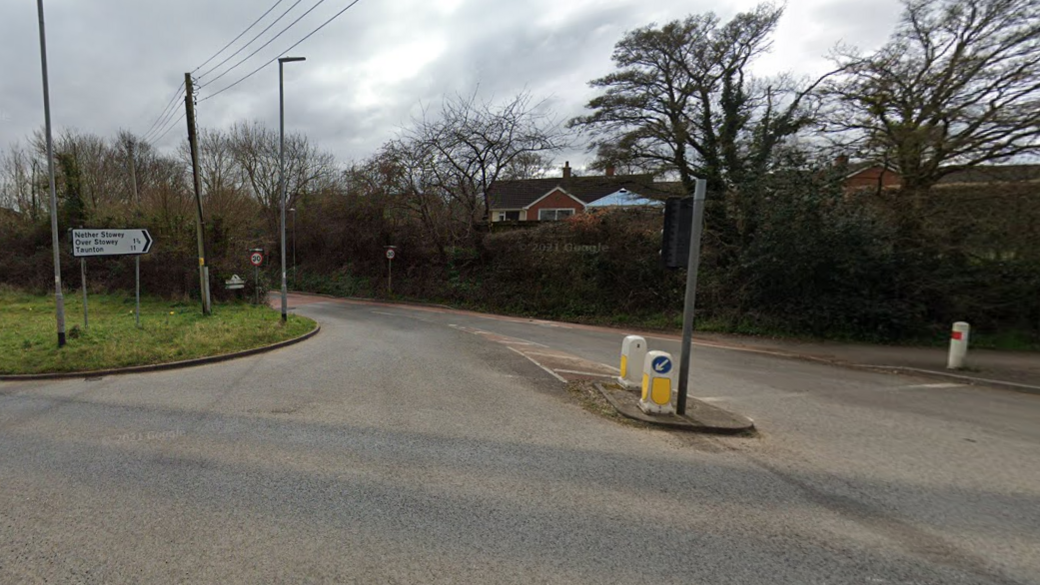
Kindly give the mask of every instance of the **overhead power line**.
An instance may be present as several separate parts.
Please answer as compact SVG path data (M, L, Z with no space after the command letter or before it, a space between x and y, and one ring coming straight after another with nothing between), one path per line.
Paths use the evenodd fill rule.
M195 68L191 73L194 73L206 65L230 47L256 25L279 5L285 0L278 0L258 18L237 36L228 43L217 52L204 62Z
M205 84L200 89L220 79L268 46L324 2L326 0L318 0L313 6L297 18L273 37L233 66Z
M184 120L186 116L186 112L181 112L181 114L159 135L153 140L150 142L156 143L160 142L165 136L167 134L180 122Z
M142 139L143 140L147 141L149 136L154 136L163 130L171 117L175 115L178 111L177 107L172 107L160 120L153 130L146 134ZM183 89L172 103L175 106L185 94Z
M345 7L308 34L270 60L255 69L248 74L229 85L211 94L199 99L200 102L211 98L232 88L251 77L264 68L273 63L278 59L308 39L355 5L361 0L354 0Z
M218 69L230 60L239 54L248 47L280 21L303 0L297 0L293 4L280 15L265 28L236 51L219 63L205 72L198 76L200 80L207 75ZM223 75L238 65L236 65L224 72Z
M176 90L172 99L167 104L157 118L152 123L150 127L145 131L144 136L146 137L153 132L156 128L162 124L161 120L165 117L176 102L183 94L184 85L182 81Z
M184 84L182 80L172 99L167 104L162 111L145 132L141 140L147 141L149 136L159 133L176 110L170 110L183 95ZM238 35L212 56L193 70L192 74L202 68L225 51L253 28L285 0L278 0L257 19ZM215 69L238 54L278 22L302 0L297 0L294 4L252 40L215 67Z

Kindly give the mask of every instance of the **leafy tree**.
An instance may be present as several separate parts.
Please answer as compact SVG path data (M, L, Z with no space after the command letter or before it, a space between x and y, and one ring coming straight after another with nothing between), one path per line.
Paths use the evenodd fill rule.
M707 178L711 192L719 192L750 182L768 172L778 147L813 121L812 91L821 81L798 87L791 79L755 80L749 72L750 64L770 48L772 35L784 9L764 3L751 12L741 13L725 24L713 13L690 16L661 26L651 25L629 32L616 46L612 58L618 70L589 84L604 91L586 105L593 113L572 119L569 126L585 129L594 137L590 147L598 151L599 165L615 162L628 167L636 166L659 173L676 172L688 192L692 192L695 177Z
M56 153L57 165L60 170L62 179L62 188L60 196L62 201L62 222L64 228L75 228L83 226L86 218L86 210L82 195L82 174L77 155L74 151Z
M981 164L1005 162L1015 156L1040 153L1040 0L905 0L902 19L887 45L864 57L852 50L838 50L837 61L844 71L828 85L825 92L836 100L830 116L832 128L851 132L864 152L896 166L903 179L904 189L911 193L924 193L948 174Z

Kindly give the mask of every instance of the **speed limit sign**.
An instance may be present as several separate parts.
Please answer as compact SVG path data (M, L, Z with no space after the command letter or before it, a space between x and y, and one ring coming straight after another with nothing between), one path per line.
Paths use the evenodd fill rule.
M386 257L388 260L392 260L395 258L396 254L395 250L391 248L386 250Z
M257 267L261 266L263 262L264 257L263 253L258 251L251 252L250 260L251 264Z

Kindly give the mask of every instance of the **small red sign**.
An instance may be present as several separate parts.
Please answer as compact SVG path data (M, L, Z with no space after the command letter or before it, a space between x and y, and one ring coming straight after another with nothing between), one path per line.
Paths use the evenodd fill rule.
M954 331L953 333L952 331L951 339L956 340L958 341L963 340L963 332L958 331Z

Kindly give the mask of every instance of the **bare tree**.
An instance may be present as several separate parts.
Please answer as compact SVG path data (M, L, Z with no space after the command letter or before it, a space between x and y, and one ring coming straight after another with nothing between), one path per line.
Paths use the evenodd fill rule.
M981 164L1006 162L1014 156L1040 153L1040 0L904 0L903 18L888 43L871 55L861 56L853 50L839 49L836 58L845 72L826 88L836 103L830 117L831 128L851 133L856 145L875 159L892 161L902 176L904 189L912 194L926 191L948 174Z
M0 152L0 207L15 210L25 214L30 218L36 220L39 208L35 197L36 193L32 175L32 167L34 161L29 152L16 144L8 149L6 153Z
M437 166L435 151L423 143L398 140L386 144L375 159L383 187L391 205L406 210L418 218L428 240L433 244L442 263L447 262L447 247L462 243L470 234L472 227L473 207L460 203L459 198L451 197L452 191L443 189L443 176Z
M117 135L113 149L121 155L122 168L124 179L124 191L127 195L126 202L136 205L140 200L140 183L137 175L139 166L141 166L141 151L149 146L131 132L124 130L120 130Z
M235 124L228 134L235 161L243 173L254 197L267 209L276 209L280 203L279 182L279 138L277 133L258 122ZM330 154L320 151L309 142L306 137L298 134L286 135L285 148L287 207L295 205L297 198L309 192L316 192L326 189L334 182L336 173L334 158Z
M544 157L565 147L567 143L563 130L546 110L544 102L534 102L529 93L523 92L501 105L478 100L475 92L467 97L457 95L446 100L438 119L424 117L416 122L415 128L405 133L405 141L413 143L415 152L428 162L429 184L440 189L445 197L452 199L469 214L471 220L490 220L489 192L497 181L505 176L514 174L520 165L531 161L534 156Z

